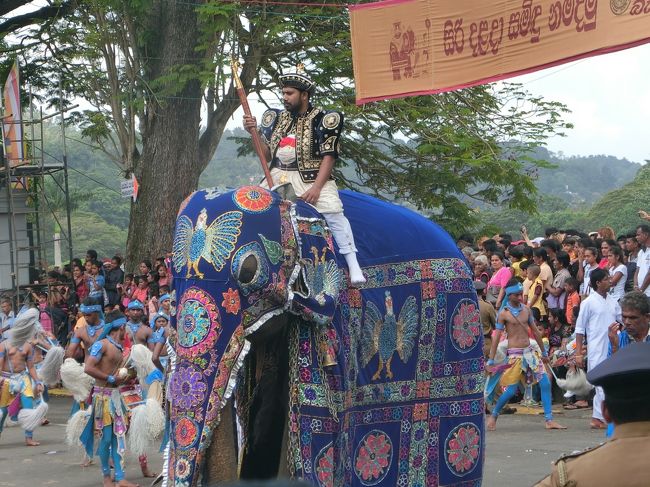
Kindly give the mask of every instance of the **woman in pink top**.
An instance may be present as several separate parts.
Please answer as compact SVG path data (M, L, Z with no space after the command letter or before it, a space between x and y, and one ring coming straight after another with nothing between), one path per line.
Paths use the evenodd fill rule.
M53 331L53 327L52 318L50 314L46 308L48 307L48 298L47 294L43 293L38 293L38 306L40 313L39 320L42 328L46 332L51 334Z
M137 288L133 292L131 296L131 301L136 300L140 301L146 308L147 303L148 289L149 283L146 276L142 275L137 278Z
M508 282L512 277L512 273L510 269L505 266L505 259L503 254L497 251L492 254L490 261L493 272L492 276L488 283L487 292L487 300L493 304L498 309L500 308L505 294L505 288Z
M167 268L162 264L160 264L157 268L158 280L157 282L159 287L162 286L169 286L170 280L168 275Z

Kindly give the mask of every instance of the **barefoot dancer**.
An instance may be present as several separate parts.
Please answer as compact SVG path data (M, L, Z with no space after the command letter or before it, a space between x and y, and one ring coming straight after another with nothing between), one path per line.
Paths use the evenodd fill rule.
M35 309L29 309L16 318L8 340L4 341L0 345L0 434L7 416L18 419L25 432L25 445L30 446L39 446L39 442L33 440L33 429L39 425L47 412L47 403L37 400L43 391L43 383L39 381L33 360L33 347L29 342L35 334L37 327L39 311Z
M96 435L99 441L97 453L101 461L104 486L133 487L137 485L125 480L124 466L125 438L128 420L127 408L117 387L124 382L125 377L117 373L124 361L123 352L126 319L120 311L113 311L106 316L106 324L102 333L90 349L85 365L85 372L96 379L93 394L91 418L80 438L86 449L87 455L92 455ZM109 458L111 459L115 470L115 485L111 479Z
M491 414L486 421L487 430L495 430L498 416L502 409L514 395L517 391L520 383L524 385L538 383L540 385L547 429L566 429L554 421L552 415L550 382L542 363L548 363L548 356L534 321L530 308L522 304L523 287L519 282L513 279L508 284L505 291L507 301L502 307L497 317L496 330L486 367L491 376L487 385L487 391L488 396L492 395L497 387L507 387L497 402ZM505 365L494 367L494 359L501 334L505 328L508 338L508 347ZM531 331L542 352L541 362L539 354L530 346L529 331Z

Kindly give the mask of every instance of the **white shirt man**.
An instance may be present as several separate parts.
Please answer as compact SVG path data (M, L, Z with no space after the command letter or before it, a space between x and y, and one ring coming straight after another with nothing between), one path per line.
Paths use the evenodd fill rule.
M648 296L650 296L650 286L648 286L644 289L643 287L644 281L647 275L650 270L650 251L649 247L644 249L640 249L637 255L637 270L635 286L637 287Z
M588 364L589 371L608 357L609 340L608 335L609 328L615 321L622 322L622 316L621 309L616 298L608 293L611 286L611 279L607 271L598 269L591 272L591 283L593 291L582 303L576 325L576 361L580 367L583 362L583 345L585 335L588 342L587 352ZM604 397L603 389L596 386L596 394L593 401L592 427L599 428L604 427L605 421L602 412L602 404Z
M7 299L3 299L0 303L0 331L6 327L10 327L7 330L0 334L0 341L4 340L9 338L9 329L13 324L15 316L12 306L11 301Z

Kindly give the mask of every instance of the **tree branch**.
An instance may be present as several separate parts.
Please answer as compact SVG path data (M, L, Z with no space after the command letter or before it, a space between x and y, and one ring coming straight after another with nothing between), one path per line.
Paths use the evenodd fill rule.
M73 12L74 8L74 1L65 1L55 6L46 6L32 12L10 18L0 24L0 36L10 33L18 29L31 25L40 23L47 20L65 16ZM3 15L21 6L31 3L24 1L12 1L4 2L0 8L0 14ZM8 11L7 9L12 5L16 5Z

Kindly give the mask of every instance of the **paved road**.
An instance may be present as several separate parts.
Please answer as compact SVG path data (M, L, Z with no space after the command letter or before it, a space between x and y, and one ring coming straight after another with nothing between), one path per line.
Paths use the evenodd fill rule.
M544 431L543 416L518 414L499 418L497 431L488 433L485 471L483 486L488 487L518 487L529 486L549 472L551 462L562 454L598 444L603 438L602 432L589 430L588 425L590 414L589 409L556 414L556 419L570 429L565 431ZM41 442L41 446L29 448L24 446L22 432L18 427L6 428L0 440L0 486L48 486L87 487L101 485L101 474L97 464L86 468L80 467L81 452L68 449L64 441L65 427L71 402L70 398L52 397L48 417L51 422L50 426L38 428L34 437ZM141 476L137 458L127 455L127 478L142 485L149 485L149 481ZM160 470L162 462L160 454L153 450L149 454L150 465L156 472Z
M89 467L81 467L82 453L80 449L70 449L65 443L65 426L73 400L66 397L51 397L48 418L51 423L47 426L38 428L34 433L34 438L42 444L37 447L25 447L23 432L18 426L6 428L0 439L0 486L32 487L49 486L74 487L94 487L102 485L102 477L98 459ZM148 486L152 480L142 478L137 457L127 454L126 474L128 480ZM148 454L150 468L156 472L160 471L162 464L162 456L153 449Z

